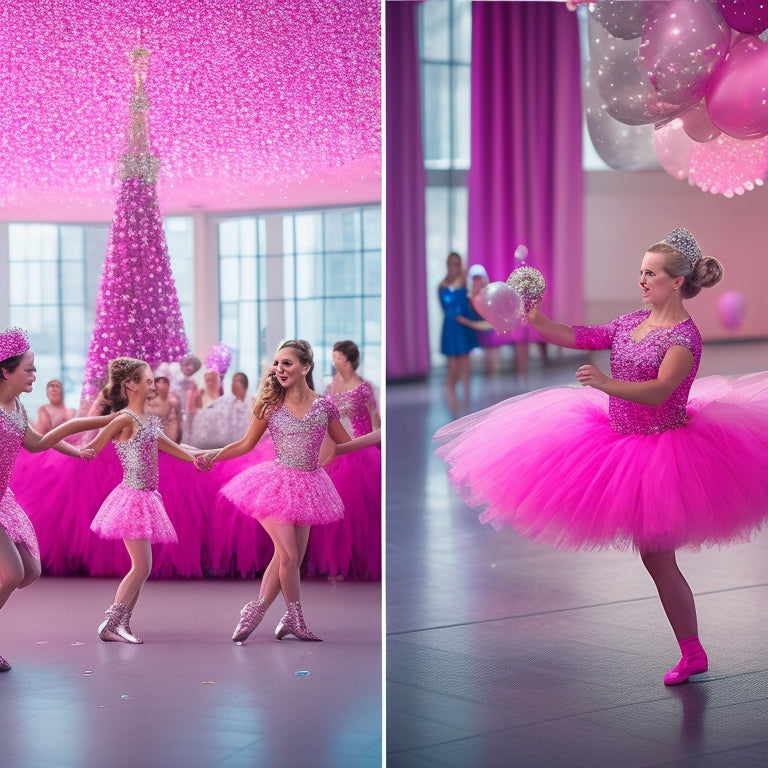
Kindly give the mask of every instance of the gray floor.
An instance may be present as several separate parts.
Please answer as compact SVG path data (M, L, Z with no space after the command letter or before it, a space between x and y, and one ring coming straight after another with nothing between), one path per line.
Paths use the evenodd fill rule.
M0 676L0 767L7 768L247 768L255 766L318 766L322 768L378 768L382 762L381 584L368 582L305 582L301 593L308 626L325 640L320 644L291 639L275 640L272 634L283 610L275 603L262 624L244 644L237 647L230 639L241 606L258 592L255 581L149 581L145 587L132 626L145 643L140 646L100 642L95 631L115 591L115 580L46 578L15 594L0 614L0 650L14 668Z
M480 524L447 484L444 465L432 455L431 434L449 418L442 400L441 377L436 373L428 382L393 385L387 389L386 751L388 768L511 767L768 766L768 532L762 531L753 542L724 550L682 554L679 559L697 597L701 635L710 655L710 672L674 689L663 686L662 676L680 657L648 575L632 553L561 553ZM533 353L528 383L516 383L510 372L491 380L473 376L473 410L527 389L573 382L573 371L585 358L579 352L556 353L545 367ZM768 343L707 344L701 373L736 373L768 369Z

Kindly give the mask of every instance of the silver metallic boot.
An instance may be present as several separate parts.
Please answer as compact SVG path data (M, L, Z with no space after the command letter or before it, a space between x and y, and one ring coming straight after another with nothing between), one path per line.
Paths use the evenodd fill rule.
M262 620L266 611L266 601L264 597L260 597L258 600L249 602L240 610L241 618L232 637L233 642L243 642L252 633Z
M291 633L300 640L320 642L322 640L311 632L307 627L304 619L300 602L288 602L288 609L277 626L274 634L279 641Z

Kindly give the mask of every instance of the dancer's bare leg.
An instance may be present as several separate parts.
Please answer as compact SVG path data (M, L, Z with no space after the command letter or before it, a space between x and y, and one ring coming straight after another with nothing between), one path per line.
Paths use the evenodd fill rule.
M693 593L677 564L675 551L645 553L640 556L643 563L655 583L663 608L678 641L698 635L697 616Z
M130 612L134 609L142 587L148 578L152 568L152 553L150 541L146 539L133 540L127 539L123 541L131 559L131 568L118 586L114 602L118 604L123 603Z

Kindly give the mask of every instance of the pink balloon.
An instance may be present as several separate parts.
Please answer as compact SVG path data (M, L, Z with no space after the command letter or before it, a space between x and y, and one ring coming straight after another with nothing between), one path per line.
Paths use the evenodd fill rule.
M742 325L744 317L746 313L746 303L742 295L736 291L728 291L721 296L717 303L717 311L718 317L723 327L729 330L736 330Z
M740 36L735 41L724 62L711 77L705 90L707 111L712 122L724 133L738 139L754 139L768 135L768 45L755 36Z
M768 2L756 0L717 0L718 6L727 24L734 30L748 34L759 34L768 28Z
M661 98L671 103L692 105L701 99L708 81L727 54L731 33L716 5L709 0L670 0L670 2L657 4L654 12L646 22L641 43L638 50L638 66L646 75Z
M654 131L654 144L657 157L665 171L675 179L682 180L688 179L691 149L694 142L686 133L681 119L677 118Z
M742 194L763 185L764 179L768 173L768 137L754 140L743 140L735 139L724 133L712 141L704 143L691 142L689 169L689 181L704 191L729 197Z
M712 122L707 111L705 102L702 100L680 117L685 131L688 136L695 141L700 142L708 142L718 137L721 133L720 129L715 126Z
M521 325L521 303L518 294L504 282L496 281L488 284L481 290L475 303L475 307L480 315L485 319L499 332L506 333L513 331Z

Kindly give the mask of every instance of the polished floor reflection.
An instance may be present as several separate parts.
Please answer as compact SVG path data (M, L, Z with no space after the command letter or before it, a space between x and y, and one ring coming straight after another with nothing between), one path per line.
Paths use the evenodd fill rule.
M448 420L438 371L428 381L393 385L387 390L387 579L386 764L390 768L484 768L693 766L706 768L768 765L768 532L762 531L752 543L721 550L682 553L679 559L697 597L701 635L710 655L710 671L683 686L665 688L661 677L680 655L647 573L632 552L562 553L480 524L447 483L444 465L433 456L432 433ZM582 352L555 352L545 366L533 351L528 382L515 382L508 360L503 375L487 380L478 372L471 381L474 410L527 389L573 382L573 371L586 358ZM700 375L768 370L768 343L706 344Z
M0 675L0 767L15 768L248 768L255 766L318 766L322 768L380 768L382 760L381 633L380 584L368 582L306 582L301 590L307 625L325 640L321 643L274 639L273 631L283 611L277 603L270 608L263 623L242 646L230 641L240 606L258 591L255 581L149 581L145 587L132 626L145 644L102 643L95 630L115 590L116 580L44 578L13 596L0 615L0 650L14 668Z

